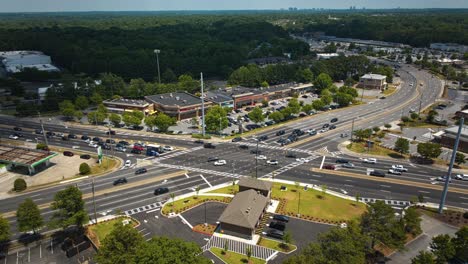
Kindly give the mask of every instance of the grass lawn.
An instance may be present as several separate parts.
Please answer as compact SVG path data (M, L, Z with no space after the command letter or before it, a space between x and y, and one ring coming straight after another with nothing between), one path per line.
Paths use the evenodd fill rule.
M239 187L237 184L233 186L232 185L225 187L214 190L213 190L206 193L216 193L229 194L233 194L233 190L234 188L234 193L237 193L239 191Z
M387 89L382 92L384 94L382 95L388 96L392 94L396 91L396 87L392 86L389 86L388 89Z
M239 254L234 252L228 251L226 255L223 255L222 252L223 250L219 248L214 248L214 247L210 249L211 252L224 261L229 264L242 264L246 263L255 264L261 264L266 262L263 260L251 257L249 263L246 255Z
M307 192L300 188L300 214L306 216L315 217L332 221L344 221L358 218L366 210L366 206L361 203L356 203L353 201L347 200L327 194L323 195L322 192L308 188ZM272 198L282 198L286 200L285 208L279 209L283 211L282 213L289 213L297 214L298 210L299 196L298 192L295 192L296 188L294 185L291 185L279 183L273 183ZM281 191L280 186L287 186L287 191Z
M348 145L347 148L349 150L358 153L363 153L371 155L384 156L394 158L404 158L407 156L403 156L399 153L395 151L385 148L382 147L376 144L370 148L369 152L365 142L355 142L353 143Z
M96 163L95 165L91 166L91 173L89 174L96 174L101 173L106 171L111 170L117 166L119 166L120 162L116 159L112 159L107 157L104 157L101 164Z
M418 121L413 121L403 123L405 124L404 128L410 127L427 128L431 128L444 127L446 126L442 126L425 122L425 121L420 120Z
M289 245L287 250L281 246L282 243L278 241L273 240L264 238L265 237L261 237L259 241L258 245L261 246L268 248L273 249L278 251L288 253L298 248L294 245L290 244Z
M130 224L135 227L137 224L136 222L131 220L130 218L124 217L118 217L120 218L113 219L109 221L103 222L96 225L89 226L89 230L93 233L99 242L102 242L107 235L113 230L115 224L118 223L122 223L123 220L126 219L130 220Z
M172 198L162 209L163 214L167 214L171 212L177 213L184 210L192 207L196 205L205 201L209 200L213 201L213 200L221 202L230 202L231 198L230 197L216 196L207 196L199 195L198 197L192 196L184 199L178 200L176 200L173 204L172 202Z

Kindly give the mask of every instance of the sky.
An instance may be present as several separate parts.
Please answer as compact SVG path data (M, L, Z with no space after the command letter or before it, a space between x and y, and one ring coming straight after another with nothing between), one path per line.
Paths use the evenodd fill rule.
M60 11L148 11L171 10L235 10L258 9L276 9L292 7L306 8L347 9L351 6L358 8L364 7L369 9L392 8L468 8L468 0L325 0L229 0L0 0L0 12L37 12Z

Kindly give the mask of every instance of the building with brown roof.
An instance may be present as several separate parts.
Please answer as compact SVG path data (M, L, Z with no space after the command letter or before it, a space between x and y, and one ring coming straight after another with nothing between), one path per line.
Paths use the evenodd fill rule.
M256 179L251 177L241 177L238 183L239 187L239 192L242 192L247 190L252 189L258 192L259 192L266 197L270 197L272 186L272 182L261 180Z

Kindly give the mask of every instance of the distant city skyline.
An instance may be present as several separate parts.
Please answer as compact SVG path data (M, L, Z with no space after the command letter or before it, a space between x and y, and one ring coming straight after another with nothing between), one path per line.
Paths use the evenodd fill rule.
M325 8L326 9L349 9L352 5L359 9L365 8L370 9L409 8L468 8L468 0L395 0L391 1L375 0L330 0L326 1L312 0L259 0L255 1L243 0L231 1L209 0L174 0L170 1L154 0L82 0L78 1L64 0L0 0L0 12L53 12L76 11L150 11L205 10L244 10L267 9L277 9L293 7L300 9Z

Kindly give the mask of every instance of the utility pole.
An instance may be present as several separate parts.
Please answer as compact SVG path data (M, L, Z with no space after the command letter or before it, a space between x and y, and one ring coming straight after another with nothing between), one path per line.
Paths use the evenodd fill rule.
M205 137L205 117L204 100L204 90L203 77L203 73L200 73L201 77L201 94L202 112L202 136Z
M423 94L422 92L420 98L419 103L419 107L418 114L419 116L421 112L422 100Z
M352 125L350 138L351 144L353 142L353 138L354 128L354 122L356 118L354 117L352 120Z
M48 142L45 130L44 129L43 123L40 112L38 112L38 113L40 120L41 128L44 139L46 146L48 146Z
M95 222L97 225L97 216L96 209L95 194L95 187L94 176L92 179L92 190L93 200L94 214Z
M255 177L257 180L258 176L258 153L259 139L257 138L256 152L255 167Z
M155 49L154 52L156 54L157 60L157 64L158 76L158 80L159 84L161 84L160 71L159 60L159 56L160 50L159 49Z
M445 179L444 189L443 190L439 206L439 211L438 209L439 214L442 214L448 190L449 180L450 182L453 167L455 160L460 138L461 133L464 123L464 119L463 117L459 119L459 126L458 131L453 149L450 164L449 166L447 175Z

